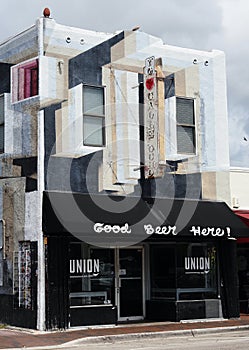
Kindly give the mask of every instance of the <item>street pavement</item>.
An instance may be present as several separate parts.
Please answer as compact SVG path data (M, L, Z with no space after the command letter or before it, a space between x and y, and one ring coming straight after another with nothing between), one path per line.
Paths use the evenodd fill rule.
M103 350L107 349L122 349L122 343L127 345L126 350L131 349L140 349L133 346L137 343L141 348L150 350L153 342L158 342L153 349L172 349L169 347L161 347L160 342L165 346L165 340L170 339L168 346L172 343L172 340L182 336L186 339L195 339L207 336L209 340L215 338L215 334L219 333L221 334L225 333L234 334L238 331L242 332L245 336L249 334L249 315L241 315L240 319L218 320L203 320L183 322L166 322L146 323L106 326L86 327L71 329L64 331L42 332L41 331L20 329L13 327L7 327L0 330L0 349L9 349L31 348L36 349L41 346L44 349L71 349L76 346L81 349L99 349ZM193 344L189 347L187 342L184 349L194 349ZM247 338L247 346L245 349L249 350L249 343ZM233 350L238 348L234 342ZM242 344L239 349L244 349ZM140 346L139 341L144 345ZM129 342L132 347L128 347ZM113 343L116 347L111 347ZM206 349L210 350L210 346ZM178 350L178 347L173 348Z
M123 339L122 341L117 339L107 342L100 342L94 343L94 342L86 344L83 340L73 344L69 344L62 348L65 350L70 350L74 349L85 350L156 350L208 350L248 350L249 346L249 332L241 331L230 332L215 333L197 334L162 337L157 337L130 339Z

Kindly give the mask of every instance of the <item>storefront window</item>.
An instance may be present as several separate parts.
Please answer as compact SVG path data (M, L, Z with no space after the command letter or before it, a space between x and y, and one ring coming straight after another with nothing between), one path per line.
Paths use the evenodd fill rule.
M217 252L216 247L211 244L193 243L180 243L182 244L151 246L151 299L158 299L191 300L199 300L213 298L217 298L218 294L217 285Z
M198 243L185 243L177 246L177 295L178 299L198 299L217 298L217 256L216 249L213 245Z
M83 243L72 243L70 249L70 301L71 307L78 307L90 305L109 305L114 303L114 251L110 249L93 248Z

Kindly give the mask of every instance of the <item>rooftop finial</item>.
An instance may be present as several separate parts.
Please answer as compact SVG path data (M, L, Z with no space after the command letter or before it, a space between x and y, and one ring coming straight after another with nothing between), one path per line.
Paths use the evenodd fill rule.
M50 16L50 9L46 7L47 8L44 8L43 14L45 18L49 18Z

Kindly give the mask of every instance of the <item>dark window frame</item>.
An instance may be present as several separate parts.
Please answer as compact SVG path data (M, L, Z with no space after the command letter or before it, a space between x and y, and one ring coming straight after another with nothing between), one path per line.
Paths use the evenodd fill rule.
M19 102L31 97L38 96L39 92L39 61L37 58L32 60L24 62L19 65L13 67L13 75L14 79L12 79L12 99L14 103Z
M193 98L186 97L176 96L176 128L177 148L177 153L180 154L184 154L195 155L196 153L196 116L195 99ZM177 105L179 100L190 101L191 101L192 105L192 110L193 114L192 119L193 117L193 123L186 122L180 121L180 123L178 119L183 117L182 115L178 115L178 110ZM179 143L178 132L179 128L181 131L182 129L186 130L187 129L192 131L193 138L191 144L193 145L191 145L193 149L192 151L187 151L185 147L185 149L179 149ZM190 147L189 143L187 146Z

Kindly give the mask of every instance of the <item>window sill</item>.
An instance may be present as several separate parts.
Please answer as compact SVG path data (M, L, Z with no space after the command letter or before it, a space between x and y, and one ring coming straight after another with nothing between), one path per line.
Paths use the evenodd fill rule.
M178 160L187 161L189 159L197 157L197 154L189 154L185 153L187 154L170 154L166 156L166 159L172 161L180 161Z
M17 107L24 108L32 108L37 105L38 107L40 103L40 96L38 95L35 96L32 96L27 98L15 101L12 101L12 105Z
M60 103L66 100L63 98L46 97L41 97L41 95L35 95L37 96L33 96L20 100L16 101L12 101L11 105L15 108L22 110L24 109L28 110L33 108L35 107L41 109L45 108L49 106L54 103Z
M102 304L96 305L92 304L94 305L86 305L74 306L70 306L70 309L74 309L85 308L91 308L106 307L113 307L113 304Z
M64 152L59 152L53 155L55 157L76 158L79 158L90 154L95 153L104 149L104 145L103 147L99 147L81 146L83 147L74 151Z

